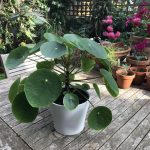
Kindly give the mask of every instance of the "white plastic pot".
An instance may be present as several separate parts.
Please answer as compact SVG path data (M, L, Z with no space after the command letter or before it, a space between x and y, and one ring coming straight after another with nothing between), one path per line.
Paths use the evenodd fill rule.
M66 109L63 105L59 105L54 103L51 107L52 115L54 123L54 127L56 130L58 132L64 135L73 135L78 134L83 130L85 125L85 121L87 113L89 106L89 102L87 101L83 103L78 105L77 108L71 111Z

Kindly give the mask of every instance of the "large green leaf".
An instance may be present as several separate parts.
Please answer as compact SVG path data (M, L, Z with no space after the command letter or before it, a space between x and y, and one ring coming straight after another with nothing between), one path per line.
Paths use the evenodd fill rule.
M33 54L39 51L42 44L46 42L44 40L39 42L33 47L34 48L29 49L29 53L32 54Z
M61 80L60 80L58 75L53 72L49 71L45 69L40 69L31 74L27 79L24 86L24 90L27 98L29 102L32 107L44 107L48 106L54 102L58 98L60 94L62 89L61 84Z
M55 64L54 61L41 61L43 62L38 62L36 66L38 70L39 69L45 69L43 68L50 70L52 70L53 69Z
M112 119L112 114L110 110L111 109L106 108L108 107L101 106L97 106L99 107L94 108L90 113L88 117L88 123L89 127L96 130L100 130L105 128L111 123Z
M11 103L12 103L15 98L17 94L19 89L20 79L19 77L18 80L17 78L11 86L9 91L9 95L8 96Z
M44 38L48 40L48 41L52 41L57 42L61 44L63 43L63 40L58 36L51 33L45 33L44 36Z
M81 66L83 71L85 72L89 72L94 68L95 62L95 61L89 58L83 57L81 59Z
M118 86L117 86L116 82L112 76L112 74L106 70L104 69L100 69L100 72L103 77L104 77L104 82L105 80L106 87L110 94L114 97L118 96L119 92Z
M65 107L66 108L70 110L71 110L75 109L78 105L79 104L79 100L78 96L72 93L69 93L65 94L65 95L63 99L63 103Z
M75 34L64 34L63 39L64 37L64 41L68 44L66 45L70 45L70 47L75 47L81 50L85 50L84 47L82 47L81 43L80 45L81 41L82 38L81 37Z
M83 38L79 41L79 45L85 50L89 53L93 55L97 58L103 59L107 59L107 53L103 47L99 44L94 41L87 38Z
M35 108L31 107L27 100L24 92L20 92L22 93L19 93L13 101L12 106L12 111L15 116L16 117L18 121L26 123L31 122L37 117L38 113L38 108Z
M45 56L51 58L58 58L66 54L67 50L66 46L57 42L51 41L52 42L47 42L43 44L42 45L40 48L41 53Z
M98 85L95 83L93 83L93 86L95 90L98 97L101 98L100 91Z
M11 51L6 61L6 65L8 69L11 69L16 67L25 61L26 57L27 58L29 54L29 49L26 47L21 47L23 46L16 48L15 50Z

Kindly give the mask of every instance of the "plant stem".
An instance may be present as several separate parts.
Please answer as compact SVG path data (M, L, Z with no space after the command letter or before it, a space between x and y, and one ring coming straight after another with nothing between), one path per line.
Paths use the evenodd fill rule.
M50 61L49 60L40 56L36 54L33 54L36 56L46 61ZM55 66L57 67L63 71L65 70L60 67L61 66L55 65Z

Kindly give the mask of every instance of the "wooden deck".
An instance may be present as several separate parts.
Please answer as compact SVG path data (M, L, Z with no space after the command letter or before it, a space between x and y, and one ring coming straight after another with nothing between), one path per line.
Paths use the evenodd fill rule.
M12 150L26 150L30 149L37 150L134 150L132 149L141 150L150 150L150 91L147 91L133 87L127 90L120 90L120 95L116 98L111 97L108 93L103 85L100 85L101 90L102 94L102 98L100 101L96 96L94 90L90 90L91 101L95 106L100 105L107 106L112 110L113 116L113 120L111 124L105 129L99 132L89 129L86 123L84 131L81 134L73 136L64 136L59 134L55 132L53 125L52 118L50 112L50 108L46 109L41 109L37 118L33 123L27 124L20 123L16 121L11 112L10 104L7 97L9 88L12 83L14 79L8 79L0 82L0 120L1 120L16 134L14 135L21 139L21 143L23 141L26 146L21 148L12 148ZM5 133L0 131L0 137ZM0 150L2 145L0 140Z

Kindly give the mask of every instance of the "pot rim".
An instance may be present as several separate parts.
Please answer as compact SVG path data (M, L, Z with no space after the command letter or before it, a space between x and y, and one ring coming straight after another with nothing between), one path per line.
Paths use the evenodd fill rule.
M60 107L64 107L64 105L57 104L55 103L51 103L54 105ZM87 102L89 101L87 99L86 101L78 105L78 106L86 103Z
M54 101L52 104L57 106L60 107L64 107L64 105L56 104ZM88 100L90 98L89 92L87 91L83 91L86 92L87 96L88 95ZM78 106L87 102L89 101L87 100L86 101L78 105Z

